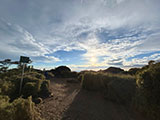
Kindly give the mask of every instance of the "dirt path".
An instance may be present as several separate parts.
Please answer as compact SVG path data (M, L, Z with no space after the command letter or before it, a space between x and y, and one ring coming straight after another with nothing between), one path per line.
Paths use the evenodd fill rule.
M117 104L110 101L105 100L101 94L102 93L96 92L91 92L81 89L80 90L80 85L75 83L68 83L67 84L66 79L55 79L51 80L51 90L53 94L53 97L45 99L43 103L39 104L38 107L41 111L41 116L47 120L142 120L142 118L137 118L129 113L123 106Z

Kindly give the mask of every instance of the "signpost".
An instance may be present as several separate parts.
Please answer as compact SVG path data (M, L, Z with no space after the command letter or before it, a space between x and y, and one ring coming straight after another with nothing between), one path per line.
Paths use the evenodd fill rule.
M6 59L2 61L0 61L0 65L1 63L2 65L1 64L0 67L7 66L5 67L6 69L10 66L8 65L14 64L18 64L23 65L22 70L22 74L20 83L20 87L19 94L21 94L22 86L23 82L23 78L25 66L26 64L30 64L32 62L29 57L24 56L20 56L20 60L18 61L13 61L12 63L11 59Z
M29 57L24 56L20 56L20 65L22 63L23 66L22 70L22 74L20 83L20 87L19 94L21 94L22 89L23 79L24 73L25 65L31 63L32 62Z
M29 57L24 56L20 56L20 63L30 63L31 61Z

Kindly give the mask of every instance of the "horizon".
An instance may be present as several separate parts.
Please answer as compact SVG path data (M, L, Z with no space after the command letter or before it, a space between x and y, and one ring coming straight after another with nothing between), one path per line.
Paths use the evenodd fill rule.
M160 61L160 13L159 15L160 7L160 0L154 0L153 1L147 0L90 0L51 0L26 0L13 0L15 1L7 0L1 0L0 9L0 37L1 44L0 51L0 60L6 59L19 60L19 56L29 56L33 62L32 64L34 68L43 69L52 69L58 66L64 65L70 67L73 71L90 70L95 70L106 69L110 67L119 67L126 70L133 67L141 67L147 64L151 60Z

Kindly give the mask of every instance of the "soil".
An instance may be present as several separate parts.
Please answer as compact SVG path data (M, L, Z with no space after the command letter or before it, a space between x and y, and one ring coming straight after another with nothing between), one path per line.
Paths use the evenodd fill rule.
M45 119L46 120L145 120L140 116L136 114L135 114L128 109L122 105L105 99L104 98L101 92L93 92L82 89L79 83L69 83L68 84L67 79L53 78L55 79L51 79L51 83L50 88L52 93L53 93L52 97L47 98L43 100L43 102L37 105L40 111L41 117Z

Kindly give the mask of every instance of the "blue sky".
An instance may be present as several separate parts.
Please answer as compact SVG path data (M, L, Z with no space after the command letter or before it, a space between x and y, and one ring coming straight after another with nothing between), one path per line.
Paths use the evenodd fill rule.
M19 56L23 55L28 56L33 60L34 67L42 69L45 68L50 69L60 65L67 65L73 70L79 71L86 69L90 69L94 70L103 69L113 66L121 67L128 70L131 67L139 67L145 65L150 60L160 60L160 4L160 0L0 0L0 40L1 44L0 51L0 60L10 58L13 60L19 60Z

